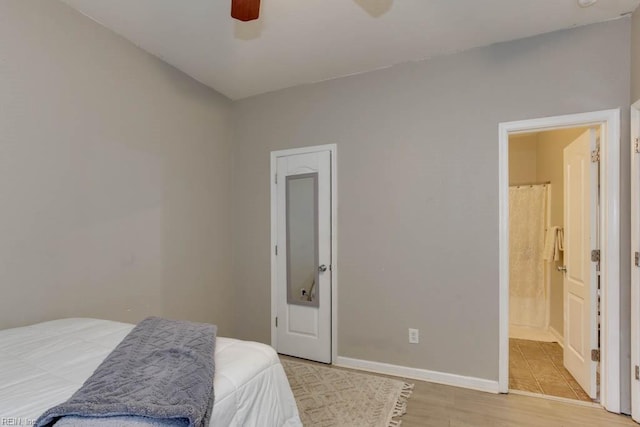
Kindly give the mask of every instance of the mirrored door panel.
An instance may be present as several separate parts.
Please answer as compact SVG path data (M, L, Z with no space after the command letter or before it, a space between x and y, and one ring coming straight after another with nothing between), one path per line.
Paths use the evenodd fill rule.
M287 300L289 304L310 306L317 307L319 303L318 270L318 173L309 173L305 174L286 176L286 211Z

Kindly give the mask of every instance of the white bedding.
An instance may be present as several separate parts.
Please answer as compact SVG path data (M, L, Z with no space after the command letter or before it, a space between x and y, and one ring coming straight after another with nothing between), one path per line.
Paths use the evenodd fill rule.
M62 319L14 329L0 330L0 425L30 425L47 409L65 401L75 392L134 326L130 324L96 319ZM258 343L218 337L216 342L215 357L216 368L214 383L215 400L210 427L244 426L301 426L296 405L284 371L276 353L271 347Z

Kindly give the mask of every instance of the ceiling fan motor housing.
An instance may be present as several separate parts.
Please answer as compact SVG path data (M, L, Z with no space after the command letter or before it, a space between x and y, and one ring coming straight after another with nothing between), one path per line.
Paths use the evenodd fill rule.
M249 21L258 19L259 15L260 5L260 0L231 0L231 15L232 17L241 21Z

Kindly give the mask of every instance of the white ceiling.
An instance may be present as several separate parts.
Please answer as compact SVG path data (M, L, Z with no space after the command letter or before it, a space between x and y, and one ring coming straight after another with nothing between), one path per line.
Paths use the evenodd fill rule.
M581 9L575 0L262 0L261 16L258 21L243 23L230 19L230 0L61 0L148 51L232 99L237 99L301 84L330 79L471 48L615 18L632 11L640 4L640 0L601 0L592 7Z

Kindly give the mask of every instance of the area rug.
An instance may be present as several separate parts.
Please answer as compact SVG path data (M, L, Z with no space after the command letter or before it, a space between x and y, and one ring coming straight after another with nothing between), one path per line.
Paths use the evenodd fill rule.
M414 386L399 380L334 368L282 358L282 363L295 397L302 422L305 427L327 427L332 426L395 427L400 425L401 421L397 419L405 413L407 401Z

